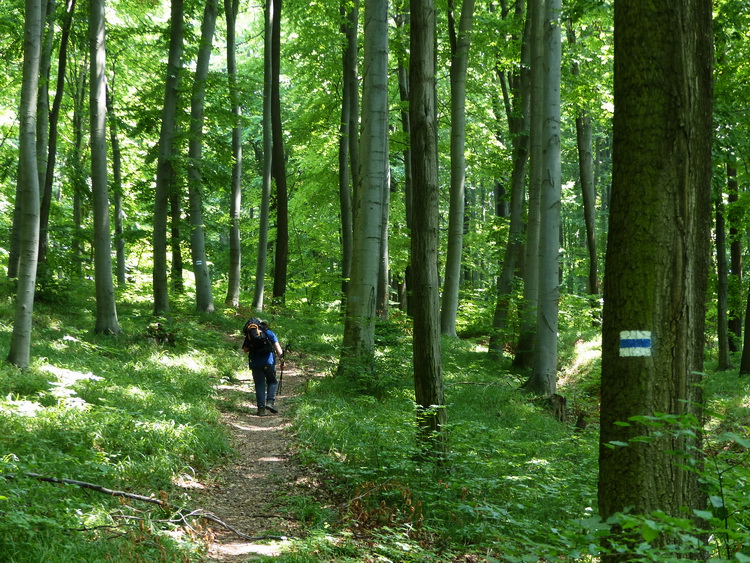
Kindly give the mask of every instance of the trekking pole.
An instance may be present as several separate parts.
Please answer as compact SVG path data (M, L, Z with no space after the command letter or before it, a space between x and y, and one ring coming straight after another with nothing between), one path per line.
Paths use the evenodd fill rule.
M287 343L284 348L280 363L280 370L279 381L276 392L280 395L282 391L283 376L285 361L285 357L289 349L289 344Z

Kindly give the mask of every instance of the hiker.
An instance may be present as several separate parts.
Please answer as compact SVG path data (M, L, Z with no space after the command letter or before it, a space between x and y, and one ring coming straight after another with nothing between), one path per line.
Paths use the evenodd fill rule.
M250 367L255 385L257 412L257 416L264 416L267 410L274 414L279 413L274 404L277 385L275 362L283 357L283 351L276 336L268 327L266 322L251 318L245 325L245 339L243 343L243 352L248 353Z

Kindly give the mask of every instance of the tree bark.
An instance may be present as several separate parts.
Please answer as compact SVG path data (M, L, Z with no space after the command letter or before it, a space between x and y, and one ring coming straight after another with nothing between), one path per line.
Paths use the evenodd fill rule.
M16 204L16 213L21 213L20 229L19 262L15 312L9 352L7 361L19 367L27 367L30 360L31 336L38 252L39 230L39 182L36 155L36 119L39 70L41 51L42 17L41 0L25 0L25 9L23 73L21 93L19 143L19 172L17 193L21 199L20 205Z
M356 194L353 222L354 233L352 270L346 309L344 335L339 370L341 375L360 368L372 369L372 358L374 351L376 297L382 236L383 196L388 185L388 35L387 0L366 0L365 9L362 120L361 147L361 185Z
M604 519L629 508L636 516L660 509L670 516L694 518L693 510L704 508L696 471L679 453L683 452L695 458L700 448L700 435L687 436L685 429L701 432L701 377L704 347L705 302L709 261L712 115L712 8L710 0L688 0L678 3L637 4L619 1L615 6L614 99L614 150L612 198L605 270L602 358L599 511ZM633 557L633 553L605 555L603 562L623 561ZM661 412L667 418L664 428L649 422ZM623 532L621 539L627 547L633 538ZM658 545L667 538L657 538L652 544Z
M342 268L342 297L347 294L351 268L353 242L352 219L352 197L353 187L356 181L355 164L351 149L356 143L352 143L352 136L357 140L358 134L357 125L358 97L357 62L358 48L358 21L359 5L358 0L351 2L342 2L341 9L342 26L341 31L347 41L342 56L343 79L339 150L339 196L341 212Z
M90 88L91 178L93 202L95 282L96 290L96 315L95 332L101 334L118 334L121 330L118 321L112 271L108 184L106 129L106 69L105 46L105 11L104 0L90 0L89 5L90 79Z
M739 194L736 165L731 160L726 166L727 176L729 239L730 250L729 289L729 346L732 353L740 350L743 337L742 329L743 325L742 306L743 301L742 294L743 279L742 240L742 235L733 212L739 201Z
M270 0L274 6L272 25L272 56L271 61L272 73L271 105L273 144L272 169L276 187L276 234L274 273L273 300L282 304L285 300L287 280L288 254L288 198L284 141L281 113L280 86L281 15L283 0Z
M451 173L449 220L447 250L441 314L441 333L456 338L456 318L458 309L464 234L466 165L465 158L466 126L465 104L466 98L466 77L473 19L474 0L463 0L458 28L456 32L456 27L453 0L449 0L449 28L451 51L450 84L451 138L450 143Z
M410 79L410 110L414 200L411 248L414 281L413 294L414 327L413 346L413 359L415 394L417 413L418 440L423 449L442 455L445 451L446 445L444 429L447 419L442 373L440 328L438 264L438 211L439 197L437 149L437 130L435 72L435 8L432 0L411 0Z
M254 297L252 305L253 309L260 312L264 310L264 298L265 278L268 248L268 237L270 218L270 203L272 188L273 141L272 122L272 90L273 86L272 43L272 34L273 22L276 16L274 12L275 6L272 0L267 0L264 13L265 22L264 27L264 86L263 109L263 171L260 212L258 234L258 246Z
M196 308L197 312L213 313L215 309L213 300L210 274L205 246L205 230L203 218L201 186L203 181L201 172L203 143L203 131L205 108L205 92L218 8L218 0L207 0L204 11L201 29L201 37L191 98L191 113L188 157L188 186L190 210L191 236L191 252L196 292Z
M179 90L179 80L182 64L183 38L183 15L184 11L183 0L171 0L171 22L169 51L165 82L165 91L159 145L156 179L156 190L154 210L153 253L153 279L154 315L162 315L169 311L168 265L167 264L167 225L169 196L175 181L173 160Z
M531 20L530 37L531 74L529 148L529 191L523 266L524 292L521 308L521 325L512 366L525 369L532 367L536 350L537 310L539 283L539 246L542 167L542 145L544 74L543 64L544 46L544 0L527 0L527 17Z
M532 374L524 385L525 390L547 397L556 392L557 348L559 300L559 265L561 192L560 106L561 52L560 12L561 0L547 0L545 14L544 31L545 53L544 59L545 73L544 93L543 166L540 207L539 274L539 290L537 308L536 349Z
M227 69L232 110L234 121L232 131L232 170L230 196L229 226L229 266L227 292L225 299L225 305L236 308L239 306L241 272L241 246L240 223L241 208L243 155L242 150L242 108L240 102L237 81L236 42L236 21L239 8L239 0L224 0L224 9L227 22Z
M718 366L719 371L729 369L730 365L729 353L728 318L728 266L726 252L726 222L724 216L724 205L721 195L715 202L715 236L717 271L717 330L718 352Z

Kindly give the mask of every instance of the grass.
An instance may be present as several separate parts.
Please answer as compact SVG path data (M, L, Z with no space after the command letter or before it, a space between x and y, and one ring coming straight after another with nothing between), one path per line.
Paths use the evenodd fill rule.
M595 560L600 540L610 526L596 518L599 358L597 332L568 312L561 348L561 393L567 397L570 419L559 423L539 404L518 390L526 375L508 370L508 363L488 358L480 318L473 317L470 337L443 340L443 371L448 417L446 457L432 458L416 446L410 323L397 313L377 326L378 353L370 370L349 378L335 377L342 328L340 313L298 305L264 315L284 342L291 344L290 359L312 375L304 395L291 400L298 458L325 482L325 489L280 499L279 506L306 526L306 538L294 541L277 560L283 562L445 561L483 558L488 561ZM193 304L176 302L171 318L158 320L174 338L174 345L158 343L148 336L153 323L148 300L132 293L117 305L124 334L117 337L96 336L80 319L93 319L93 304L75 290L52 302L41 301L35 311L33 365L24 370L0 364L0 476L0 560L13 562L122 560L133 561L201 561L206 545L158 507L125 503L75 487L40 482L26 476L27 472L91 482L110 488L169 498L173 504L189 504L188 494L175 484L181 475L197 474L221 464L231 453L218 420L218 408L239 408L230 395L220 405L212 385L231 378L243 360L235 353L237 333L247 314L227 310L208 316L189 313ZM623 514L618 522L642 535L645 547L654 533L668 533L679 539L671 555L643 548L639 561L678 561L677 552L711 532L714 562L749 560L750 514L747 428L750 423L750 384L733 373L708 369L705 382L707 405L705 468L700 475L708 497L705 529L658 514L636 517ZM0 348L9 347L10 322L0 320ZM583 412L591 423L582 433L574 429L575 416ZM10 299L0 300L0 319L12 319Z

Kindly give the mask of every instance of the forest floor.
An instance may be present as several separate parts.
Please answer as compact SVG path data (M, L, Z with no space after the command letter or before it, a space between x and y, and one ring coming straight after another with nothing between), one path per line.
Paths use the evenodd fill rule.
M275 398L279 414L256 415L254 386L249 369L238 372L236 381L217 386L219 407L222 412L222 422L227 426L236 455L226 464L213 470L193 497L203 510L210 512L243 535L258 539L247 539L222 526L211 523L210 542L207 560L226 562L253 561L261 556L275 556L288 540L267 539L266 536L302 537L305 526L286 507L289 498L296 495L319 496L323 488L313 470L297 463L293 454L294 447L289 418L285 414L290 398L302 392L308 379L313 374L306 373L287 362L283 369L282 392ZM277 366L277 378L282 370Z

